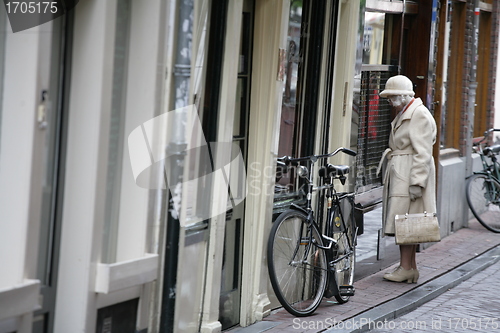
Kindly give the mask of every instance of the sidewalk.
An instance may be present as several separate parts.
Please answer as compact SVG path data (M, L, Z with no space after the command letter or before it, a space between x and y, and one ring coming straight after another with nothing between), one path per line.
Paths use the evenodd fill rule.
M500 306L497 290L500 290L500 262L498 261L455 287L447 290L441 295L431 300L409 313L392 320L383 321L371 325L373 329L367 332L380 333L394 332L401 333L468 332L479 332L490 333L494 331L498 332L500 325L500 320L498 316L498 310Z
M393 271L397 264L355 282L356 293L347 304L337 304L334 299L324 300L320 306L312 316L300 318L294 317L283 309L277 310L260 322L245 328L237 328L227 331L231 333L283 332L318 332L325 331L330 328L334 322L344 322L380 305L386 303L412 291L423 291L432 289L427 282L434 280L448 272L453 271L464 279L470 277L466 267L454 270L458 267L477 257L500 244L500 235L488 231L475 220L471 220L469 228L461 229L439 242L417 254L417 263L420 274L418 284L396 283L383 280L382 276L387 271ZM406 313L412 309L406 304L401 304L401 308L405 308ZM485 268L481 265L475 272Z

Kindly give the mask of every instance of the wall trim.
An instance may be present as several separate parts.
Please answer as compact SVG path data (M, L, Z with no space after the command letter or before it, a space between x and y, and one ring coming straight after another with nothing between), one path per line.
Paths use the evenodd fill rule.
M145 257L111 264L105 264L101 263L97 264L96 280L95 285L95 291L98 293L102 293L107 294L115 291L145 284L153 281L156 279L158 271L158 254L150 254L146 253Z
M10 318L18 316L35 311L40 307L38 301L40 289L40 281L38 280L27 279L20 284L7 288L0 289L0 322Z
M275 182L274 173L278 149L283 85L282 81L277 80L279 53L279 49L286 49L286 37L288 29L289 1L279 0L275 1L257 0L255 5L253 62L250 105L249 138L247 164L247 175L249 190L246 201L245 216L241 302L240 326L247 326L264 317L270 313L270 302L267 295L268 289L268 274L266 262L266 245L271 223Z

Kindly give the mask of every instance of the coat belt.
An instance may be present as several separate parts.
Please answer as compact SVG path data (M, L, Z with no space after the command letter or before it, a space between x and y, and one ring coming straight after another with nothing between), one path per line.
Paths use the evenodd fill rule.
M391 148L387 148L382 155L382 156L377 169L377 176L378 176L382 167L383 163L386 157L389 161L393 156L412 155L415 154L414 150L412 149L398 150L392 150Z

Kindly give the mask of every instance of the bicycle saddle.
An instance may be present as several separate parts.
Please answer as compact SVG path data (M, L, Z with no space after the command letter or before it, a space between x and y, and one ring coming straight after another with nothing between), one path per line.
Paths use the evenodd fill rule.
M489 153L499 153L500 151L500 145L495 145L491 146L484 148L483 153L488 156L491 154Z
M325 166L320 168L319 171L319 176L325 178L336 177L340 177L345 175L349 173L350 169L350 167L346 165L336 165L328 164Z

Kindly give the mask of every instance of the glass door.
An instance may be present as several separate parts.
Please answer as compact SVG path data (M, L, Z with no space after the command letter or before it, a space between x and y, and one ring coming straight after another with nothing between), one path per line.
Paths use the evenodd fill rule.
M306 156L313 153L316 141L325 139L317 135L317 127L322 125L317 122L318 114L330 112L319 106L324 102L320 98L322 86L322 78L329 75L323 66L325 26L327 16L335 23L335 17L330 12L336 5L328 5L324 2L305 0L290 0L290 7L287 40L286 61L284 65L285 83L282 100L278 156ZM284 172L278 167L276 179L274 213L277 214L288 207L292 201L300 199L301 194L297 186L294 172Z

